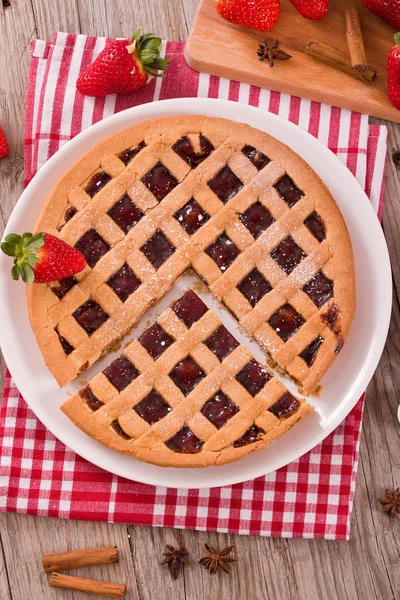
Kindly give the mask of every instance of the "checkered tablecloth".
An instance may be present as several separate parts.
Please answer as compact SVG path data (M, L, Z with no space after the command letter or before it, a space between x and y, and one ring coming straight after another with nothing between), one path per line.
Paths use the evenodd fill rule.
M320 444L297 461L265 477L228 487L198 490L177 490L140 484L114 476L85 461L63 445L38 421L7 374L0 416L0 510L57 517L108 521L245 534L335 539L348 539L355 486L364 396L357 404L342 424ZM192 71L183 60L183 43L165 41L162 52L171 58L167 76L156 80L132 95L89 98L76 92L75 83L81 70L86 69L106 43L104 38L58 33L48 42L37 40L32 43L27 95L25 150L25 180L27 184L38 170L54 152L80 131L108 115L132 106L160 99L179 97L205 97L222 98L253 105L277 114L307 130L336 153L352 172L369 196L377 213L381 214L386 141L386 129L378 125L369 125L367 116L314 102Z

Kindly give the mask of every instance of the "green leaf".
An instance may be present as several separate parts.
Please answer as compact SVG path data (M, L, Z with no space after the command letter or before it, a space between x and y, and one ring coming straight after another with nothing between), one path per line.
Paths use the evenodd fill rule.
M11 270L12 279L16 281L19 279L20 272L18 266L16 265L14 265Z
M26 253L25 252L24 261L30 265L32 265L40 261L40 259L35 252L30 252L30 251Z
M29 240L33 237L31 232L25 232L22 236L22 244L25 246Z
M139 44L137 48L140 56L140 61L147 72L151 75L157 77L162 77L162 74L157 73L157 71L165 69L170 59L164 59L160 57L160 51L162 42L161 38L157 37L151 33L141 36Z
M140 38L140 45L141 45L149 39L151 39L155 37L153 33L149 33L142 35Z
M152 69L156 69L161 70L165 69L169 61L169 59L164 59L160 57L158 57L152 62L151 67Z
M1 244L1 250L7 255L11 257L14 257L15 255L15 245L11 244L6 241L2 243Z
M17 234L10 234L5 237L5 241L12 244L16 244L21 240L21 236Z
M146 60L152 60L156 59L158 55L156 51L152 50L143 50L140 55L140 57L143 63Z
M141 55L141 60L142 64L147 65L151 65L156 58L153 53L149 55L147 54Z
M33 268L29 265L25 263L24 263L20 265L20 269L23 281L28 284L32 284L34 281L34 273Z
M161 72L155 71L150 68L146 68L146 70L151 76L156 77L160 77L160 78L164 77L165 73L163 72Z
M39 233L32 236L25 246L27 250L32 251L37 249L41 247L45 244L45 238L44 233Z
M139 41L141 36L140 35L140 29L137 29L132 36L132 42L137 41Z
M144 50L150 49L158 51L161 44L161 39L159 38L149 38L140 44L140 48Z
M158 51L151 48L144 48L146 49L141 49L140 55L143 56L152 56L155 58L160 55L159 54Z

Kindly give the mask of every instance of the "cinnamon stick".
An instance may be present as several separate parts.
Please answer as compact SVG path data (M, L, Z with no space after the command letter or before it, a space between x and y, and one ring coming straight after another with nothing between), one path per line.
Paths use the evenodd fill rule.
M126 590L126 585L124 584L114 583L94 580L72 576L62 574L55 572L53 572L49 580L49 586L74 590L112 598L125 598Z
M117 563L119 560L118 550L116 546L111 547L97 548L70 551L66 552L44 554L42 557L42 564L45 571L48 572L97 565Z
M368 66L360 24L359 15L355 7L349 7L345 11L346 35L350 57L351 69L357 72L365 72Z
M305 53L322 62L331 66L356 78L367 83L372 83L377 73L377 71L368 65L366 71L353 71L351 68L350 59L347 54L323 42L315 40L310 40L305 49Z

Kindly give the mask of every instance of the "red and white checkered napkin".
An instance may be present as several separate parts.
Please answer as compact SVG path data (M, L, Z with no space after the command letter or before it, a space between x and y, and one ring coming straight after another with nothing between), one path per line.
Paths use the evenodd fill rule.
M38 421L7 374L0 416L0 510L77 519L88 519L245 534L336 539L347 539L355 486L363 404L363 397L341 425L318 446L295 462L267 476L229 487L198 490L175 490L135 483L112 475L90 464L65 447ZM183 60L183 43L165 42L162 51L172 58L165 79L157 79L135 94L92 99L76 93L75 84L79 72L87 67L104 46L106 39L57 33L49 43L39 40L32 43L27 98L25 153L26 184L56 150L84 128L110 114L141 103L173 97L217 97L257 106L300 125L336 153L355 175L380 215L382 204L382 189L386 143L386 128L368 124L368 117L360 114L192 71Z

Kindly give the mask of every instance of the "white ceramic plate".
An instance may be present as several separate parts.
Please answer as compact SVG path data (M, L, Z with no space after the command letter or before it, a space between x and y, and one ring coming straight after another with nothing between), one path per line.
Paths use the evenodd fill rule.
M343 214L350 233L354 251L357 288L357 309L349 340L323 381L325 389L321 398L313 402L318 410L268 447L237 462L222 466L203 469L178 469L157 467L114 452L91 439L74 426L58 408L67 395L79 389L79 383L75 382L61 390L45 366L29 324L23 284L13 282L9 274L10 258L0 255L0 297L1 315L0 340L7 364L22 395L40 420L56 437L81 456L104 469L126 478L150 484L181 488L200 488L232 484L267 474L298 458L324 439L349 413L368 384L376 368L385 343L391 311L391 276L388 252L380 225L367 197L353 176L334 154L302 129L260 109L222 100L206 99L172 99L135 107L109 117L87 129L68 143L45 164L22 195L8 223L6 234L31 230L42 204L59 178L78 158L103 139L142 120L178 114L201 114L243 122L267 132L288 145L310 164L326 184L335 198ZM159 311L190 284L190 277L184 277L153 312ZM111 354L84 374L82 378L87 380L113 359ZM225 313L225 325L237 335L237 323ZM206 293L205 302L212 302L210 295ZM136 335L139 329L135 328L131 335Z

